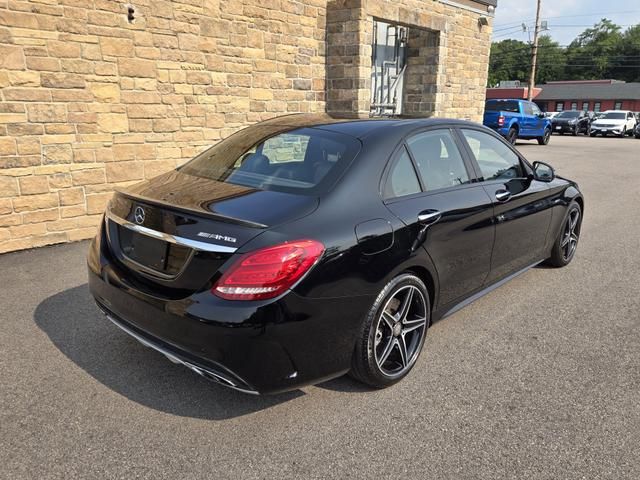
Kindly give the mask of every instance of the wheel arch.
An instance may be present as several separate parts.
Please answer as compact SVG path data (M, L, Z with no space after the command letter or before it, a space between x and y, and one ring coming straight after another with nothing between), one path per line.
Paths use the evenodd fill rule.
M576 195L572 200L576 201L579 205L582 213L584 216L584 200L582 196L580 195Z
M428 292L430 304L430 309L433 313L435 304L436 290L436 282L433 275L431 273L427 268L421 265L413 265L406 268L404 272L412 273L422 280L426 287Z

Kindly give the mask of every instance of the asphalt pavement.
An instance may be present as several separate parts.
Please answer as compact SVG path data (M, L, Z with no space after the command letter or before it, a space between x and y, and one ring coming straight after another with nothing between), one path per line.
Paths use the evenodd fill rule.
M517 146L529 159L550 162L560 174L577 180L587 200L579 249L573 263L565 269L534 268L432 327L417 365L406 380L387 390L371 392L346 377L279 396L253 397L214 385L137 343L110 323L98 312L87 291L85 267L86 242L0 255L0 479L134 479L400 478L410 479L639 479L640 469L640 140L554 136L547 147L524 141Z

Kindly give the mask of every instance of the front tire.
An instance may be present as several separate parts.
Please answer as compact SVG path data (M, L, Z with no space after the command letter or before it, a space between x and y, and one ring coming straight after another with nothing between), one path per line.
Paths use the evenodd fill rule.
M567 213L563 222L561 231L552 248L550 258L545 262L552 266L560 268L569 264L575 255L577 248L581 229L582 217L582 212L580 206L577 202L572 201L569 206Z
M539 145L548 145L549 142L551 137L551 129L547 128L544 132L543 136L537 138Z
M418 277L411 273L405 273L391 280L381 291L366 317L354 350L350 375L357 380L375 388L383 388L393 385L406 376L416 363L423 346L430 320L430 302L427 288Z
M624 138L627 134L627 130L626 125L623 129L622 133L618 136L621 138Z

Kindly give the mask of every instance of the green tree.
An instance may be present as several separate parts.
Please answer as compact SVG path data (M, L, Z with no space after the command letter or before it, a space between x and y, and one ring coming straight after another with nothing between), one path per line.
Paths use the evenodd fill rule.
M554 80L585 80L610 78L640 83L640 25L633 26L622 32L621 27L605 18L592 27L582 32L567 48L563 48L548 35L539 37L538 63L536 81L537 85ZM519 80L524 83L528 83L531 57L531 45L517 40L509 39L498 42L494 42L491 47L488 86L494 86L505 80Z
M523 82L527 82L528 73L528 69L527 65L530 57L530 48L528 44L517 40L509 39L498 42L494 42L491 46L488 86L492 87L497 85L501 81L519 80Z
M581 33L567 48L567 60L566 71L568 79L588 79L611 78L614 65L612 61L620 55L623 43L623 36L620 32L621 28L604 17L599 23Z
M612 78L623 80L630 82L640 82L640 24L627 29L622 36L621 47L618 56L612 59L613 68L612 69Z
M563 79L565 75L565 69L567 61L565 49L563 49L557 41L553 41L550 36L544 35L539 38L538 61L538 66L536 76L536 84L542 84L550 81Z

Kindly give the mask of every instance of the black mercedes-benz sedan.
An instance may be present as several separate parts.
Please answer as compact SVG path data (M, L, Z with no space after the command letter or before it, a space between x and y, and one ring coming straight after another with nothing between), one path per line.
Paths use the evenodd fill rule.
M175 170L116 193L108 205L103 224L88 253L90 290L100 308L114 324L146 345L213 381L249 393L276 393L347 374L373 387L386 387L402 379L417 362L429 325L541 261L557 267L569 264L577 249L584 203L576 183L555 175L553 168L543 163L530 163L493 131L474 123L441 119L340 120L324 115L291 115L259 123L232 135Z

